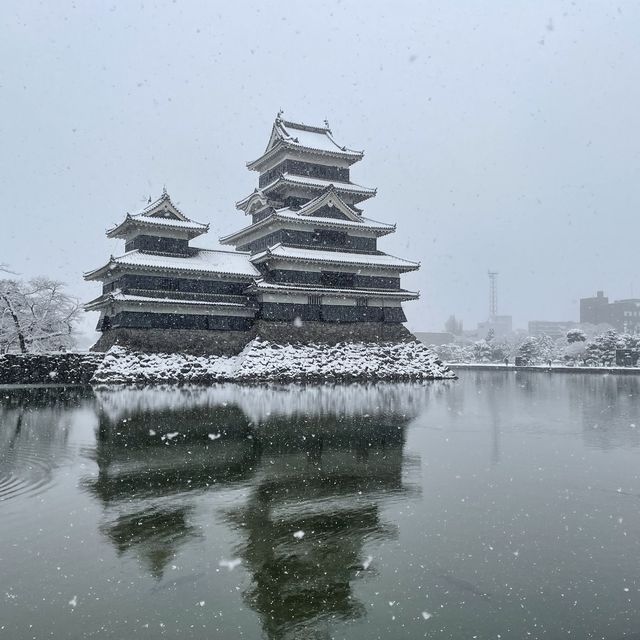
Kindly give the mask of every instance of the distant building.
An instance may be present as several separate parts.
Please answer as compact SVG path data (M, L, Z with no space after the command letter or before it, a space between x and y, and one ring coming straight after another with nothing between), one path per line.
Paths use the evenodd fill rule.
M616 330L626 333L640 333L640 299L627 299L615 301L609 305L609 322Z
M555 339L565 337L568 331L578 327L578 323L571 321L529 321L528 326L528 331L529 335L535 337L548 336Z
M604 296L604 291L598 290L595 297L580 299L580 323L586 323L596 325L609 322L609 312L608 308L609 304L608 297Z
M477 335L481 338L485 338L492 329L495 338L502 338L511 334L513 330L512 316L508 315L497 315L492 317L487 321L478 324Z
M628 333L640 333L640 299L630 299L618 300L610 303L603 291L598 291L595 297L580 299L580 322L592 324L610 324L616 331Z

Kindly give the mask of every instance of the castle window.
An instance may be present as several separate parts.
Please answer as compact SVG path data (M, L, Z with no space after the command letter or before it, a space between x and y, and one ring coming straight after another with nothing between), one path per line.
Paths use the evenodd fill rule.
M334 272L324 271L321 274L321 284L326 287L339 288L353 288L355 285L355 273Z

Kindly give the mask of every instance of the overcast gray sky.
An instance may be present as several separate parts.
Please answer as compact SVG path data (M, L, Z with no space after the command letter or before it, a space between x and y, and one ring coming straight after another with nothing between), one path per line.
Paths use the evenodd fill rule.
M201 246L217 246L217 238L248 223L233 204L254 189L258 177L244 166L263 152L275 114L282 107L286 117L312 124L328 118L338 142L365 151L365 159L351 171L354 182L378 188L378 196L364 204L367 217L398 224L396 235L382 239L381 249L422 262L421 271L405 276L405 286L421 291L421 300L404 304L412 330L438 330L453 312L470 328L488 315L488 268L499 271L499 313L512 313L518 327L533 319L578 319L578 299L602 287L613 299L640 295L637 273L640 192L639 3L629 2L476 1L248 2L85 2L4 0L0 44L0 191L2 195L0 258L25 277L43 274L66 281L71 291L86 301L99 294L99 285L82 281L82 272L105 262L110 253L123 253L122 243L105 239L104 230L161 193L163 184L189 217L212 224Z

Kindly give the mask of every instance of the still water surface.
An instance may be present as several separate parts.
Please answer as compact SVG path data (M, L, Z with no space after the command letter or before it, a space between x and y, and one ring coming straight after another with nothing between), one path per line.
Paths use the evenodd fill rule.
M249 388L226 384L211 388L98 390L50 388L30 390L0 388L0 638L312 638L478 638L640 638L640 377L500 372L470 372L454 383Z

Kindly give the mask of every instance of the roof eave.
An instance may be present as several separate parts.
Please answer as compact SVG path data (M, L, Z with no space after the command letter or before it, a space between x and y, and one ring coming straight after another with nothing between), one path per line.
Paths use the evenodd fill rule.
M145 265L126 263L115 263L121 269L134 269L147 271L166 272L194 274L207 275L217 275L228 276L247 279L249 280L258 274L250 274L225 271L215 271L199 269L191 269L183 267L177 267L157 265Z
M325 227L335 227L339 229L347 229L355 231L366 231L372 233L377 237L388 235L395 232L395 228L391 225L387 226L370 226L365 223L355 222L351 224L338 224L335 220L327 218L308 216L302 217L298 219L291 217L281 217L277 212L256 223L249 225L238 231L218 239L220 243L226 245L232 245L250 233L268 226L272 223L277 221L287 223Z
M261 171L261 165L267 162L281 150L298 151L303 153L320 155L348 161L351 165L363 159L364 151L348 151L344 152L338 151L331 151L311 148L282 141L270 149L257 159L247 162L246 165L249 170L257 171Z
M246 290L250 292L266 291L275 291L289 295L295 295L301 293L316 292L328 295L343 295L347 296L351 295L359 297L388 297L406 301L411 300L418 299L420 295L419 292L405 291L381 290L353 289L340 289L320 287L299 287L283 285L282 287L277 287L261 286L265 283L253 282Z
M96 280L106 273L114 269L118 266L118 263L111 261L103 266L88 272L83 273L83 279L86 281Z
M368 262L348 262L326 258L315 258L295 256L284 256L272 252L273 247L251 257L250 259L252 263L261 263L270 259L317 264L332 264L357 268L376 267L396 271L403 273L417 270L421 267L419 263L414 263L406 265L383 264Z
M323 191L327 189L327 186L333 186L338 193L344 192L363 197L357 202L377 196L377 188L363 188L350 183L333 182L328 185L324 185L311 182L301 181L296 181L292 174L285 175L281 175L272 182L262 187L261 191L266 194L269 190L274 190L284 184ZM249 199L253 194L239 202L243 203Z
M173 225L153 224L147 225L144 219L132 219L126 220L118 226L106 231L107 238L124 238L128 229L142 228L151 230L160 228L169 231L179 231L187 234L191 240L209 231L209 224L203 225L199 228L182 227Z

